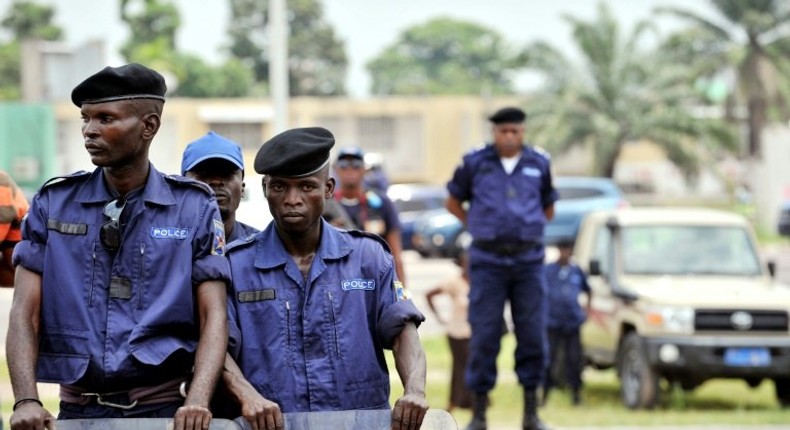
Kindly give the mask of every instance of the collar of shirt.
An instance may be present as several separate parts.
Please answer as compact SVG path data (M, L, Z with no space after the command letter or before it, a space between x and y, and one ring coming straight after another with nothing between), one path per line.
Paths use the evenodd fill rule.
M282 242L276 232L275 223L271 222L256 238L257 242L256 247L254 266L261 269L269 269L284 265L293 258L286 251ZM347 234L344 234L332 226L326 221L322 219L322 233L319 248L316 253L316 257L325 260L339 259L349 254L353 249Z
M148 177L142 193L142 199L147 202L163 206L173 205L177 202L163 176L151 163L150 165ZM113 198L108 191L105 184L103 169L99 167L92 172L90 177L81 187L76 197L76 201L82 203L105 203Z

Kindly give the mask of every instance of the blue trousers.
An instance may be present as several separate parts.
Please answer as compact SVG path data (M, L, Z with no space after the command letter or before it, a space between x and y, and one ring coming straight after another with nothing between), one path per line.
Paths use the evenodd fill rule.
M497 376L496 360L501 346L502 320L505 304L509 300L512 314L517 345L515 352L515 370L520 384L526 389L534 389L541 385L548 356L548 349L546 336L547 298L543 262L512 265L496 265L471 261L470 267L469 320L472 332L470 343L469 359L465 375L467 385L472 392L488 392L494 387Z

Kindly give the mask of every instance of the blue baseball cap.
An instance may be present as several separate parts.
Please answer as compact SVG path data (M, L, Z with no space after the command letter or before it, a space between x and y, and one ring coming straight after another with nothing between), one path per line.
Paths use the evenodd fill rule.
M348 146L344 147L341 147L338 151L336 159L339 160L343 158L355 158L360 160L364 160L365 153L361 148L353 146Z
M240 146L235 142L210 130L206 135L188 144L183 154L181 169L181 174L184 175L198 164L206 160L217 158L226 160L232 163L244 172L244 167L242 154Z

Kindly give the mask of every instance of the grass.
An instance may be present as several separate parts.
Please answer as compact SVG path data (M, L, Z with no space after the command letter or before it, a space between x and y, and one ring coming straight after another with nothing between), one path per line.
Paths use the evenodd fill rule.
M639 426L704 424L708 425L787 424L787 411L780 408L774 397L773 384L767 381L753 389L740 380L712 380L690 393L684 393L679 390L665 392L660 406L654 411L634 411L626 409L620 402L618 381L613 371L599 371L587 368L584 374L583 406L574 407L570 404L569 393L559 390L553 392L548 404L540 410L541 419L554 426L570 427L579 426ZM508 333L503 339L502 350L498 358L499 379L491 395L492 405L489 412L490 428L504 429L517 427L522 417L522 393L513 373L513 353L515 346L513 335ZM443 409L447 404L451 363L451 358L445 337L433 336L422 339L428 362L427 398L432 408ZM58 404L57 391L50 388L41 391L45 405L53 414L57 413ZM390 355L389 357L392 380L392 401L402 394L402 387ZM10 394L6 394L0 399L2 414L7 428L13 402ZM456 409L452 414L461 429L467 424L471 416L469 411ZM4 361L0 367L0 385L10 387L7 367ZM4 393L10 393L9 389L3 389Z
M619 396L619 383L613 370L601 371L588 368L584 374L583 404L577 408L571 405L569 392L561 390L553 391L548 404L539 411L542 419L552 426L572 427L577 426L636 426L704 424L708 425L723 424L734 425L745 424L787 424L787 410L781 409L774 397L773 382L765 381L753 390L741 380L717 380L709 381L690 393L665 387L660 406L651 411L643 410L635 411L627 409L621 404ZM522 391L515 378L513 368L513 353L515 346L513 334L503 337L502 350L498 358L499 375L497 385L491 393L492 405L489 411L490 428L517 428L522 418ZM448 396L451 357L444 337L431 337L422 339L428 362L427 398L431 407L441 409L446 407ZM452 414L462 429L472 417L468 410L454 410ZM393 369L392 398L393 403L402 392L402 387Z

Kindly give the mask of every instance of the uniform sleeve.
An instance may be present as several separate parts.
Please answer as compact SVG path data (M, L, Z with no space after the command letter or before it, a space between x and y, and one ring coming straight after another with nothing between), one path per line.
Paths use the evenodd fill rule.
M401 332L408 322L414 322L417 327L426 319L416 307L410 297L409 293L397 279L392 261L392 257L387 255L390 263L379 280L382 287L379 297L380 314L377 326L377 333L381 344L387 349L391 349L394 340Z
M542 177L543 178L541 191L542 207L546 208L551 205L559 199L559 195L557 191L553 186L553 182L549 159L545 159L545 171Z
M581 289L582 291L587 293L591 293L591 288L588 283L587 280L586 274L584 272L580 267L576 266L576 269L581 279Z
M192 281L194 285L210 280L221 280L230 285L231 280L229 264L224 254L225 248L225 241L224 228L218 208L213 199L206 200L203 212L204 216L200 220L193 244L194 248L192 274Z
M457 166L450 181L447 183L447 189L450 195L462 202L467 201L471 199L471 187L472 169L468 159L465 156L461 165Z
M48 218L48 201L39 192L33 200L28 212L22 221L21 228L22 240L18 243L14 249L13 260L13 265L20 265L31 271L41 274L43 270L45 255L46 245L48 238L47 222Z
M387 227L387 232L394 230L400 230L401 228L399 220L398 213L392 201L385 195L382 196L383 211L382 211L385 218L385 223Z

